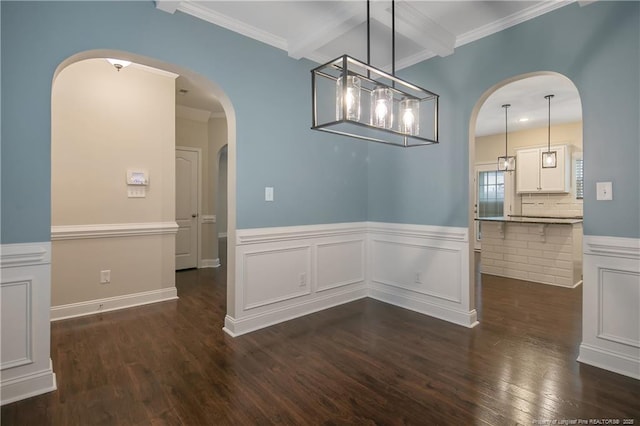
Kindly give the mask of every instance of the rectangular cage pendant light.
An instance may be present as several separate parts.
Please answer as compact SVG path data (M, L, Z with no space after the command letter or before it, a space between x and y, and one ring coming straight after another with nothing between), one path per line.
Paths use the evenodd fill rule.
M312 129L334 133L371 141L406 147L428 145L438 143L438 95L371 66L346 54L312 70Z

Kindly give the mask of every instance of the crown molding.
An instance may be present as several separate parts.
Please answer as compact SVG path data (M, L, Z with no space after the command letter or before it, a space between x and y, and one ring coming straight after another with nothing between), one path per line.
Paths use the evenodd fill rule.
M456 42L456 47L464 45L488 36L542 15L550 12L575 2L575 0L566 0L564 1L542 2L501 19L465 33L457 37Z
M176 9L180 11L214 24L232 31L286 51L288 46L287 40L271 33L260 29L238 20L203 7L192 1L187 0L180 3Z

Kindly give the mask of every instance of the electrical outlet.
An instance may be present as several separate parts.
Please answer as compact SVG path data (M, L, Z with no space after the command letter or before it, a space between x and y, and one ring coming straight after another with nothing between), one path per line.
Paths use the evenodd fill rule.
M102 284L106 284L111 282L110 273L111 275L111 270L102 270L100 273L100 283Z
M306 286L306 275L305 273L301 273L299 279L299 286L302 287Z

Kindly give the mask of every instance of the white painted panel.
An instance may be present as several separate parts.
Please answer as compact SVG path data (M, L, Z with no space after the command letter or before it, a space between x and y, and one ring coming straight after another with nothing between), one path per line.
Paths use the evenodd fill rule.
M18 281L6 282L2 282L0 289L2 334L1 339L1 362L0 369L5 369L31 363L32 359L31 294L32 281L28 279Z
M619 271L608 269L601 269L599 282L600 288L599 332L598 337L640 348L640 274L636 272Z
M278 249L269 249L258 251L246 252L242 261L244 266L243 275L243 288L244 304L243 309L247 310L309 294L311 286L309 282L311 275L311 249L309 245L303 246Z
M354 241L349 241L318 244L316 257L317 285L317 291L322 291L354 283L363 282L365 278L364 269L364 240L358 240Z
M402 243L378 240L373 240L372 255L372 280L376 282L431 296L457 303L461 303L461 253L460 249L445 248L434 245Z

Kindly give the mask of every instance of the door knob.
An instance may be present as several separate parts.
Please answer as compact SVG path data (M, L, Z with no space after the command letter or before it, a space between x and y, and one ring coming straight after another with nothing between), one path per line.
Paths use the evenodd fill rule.
M196 218L197 216L196 212L195 214L194 212L191 216L192 218Z

